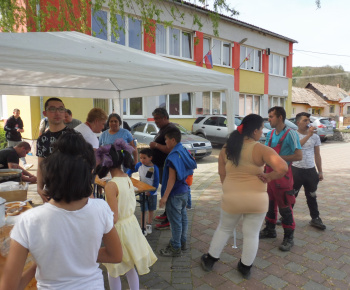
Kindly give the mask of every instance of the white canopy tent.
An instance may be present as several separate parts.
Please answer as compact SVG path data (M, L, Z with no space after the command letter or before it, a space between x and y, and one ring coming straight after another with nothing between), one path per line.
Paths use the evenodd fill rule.
M137 50L103 40L77 32L33 32L29 33L0 33L0 95L18 95L45 96L117 99L152 96L189 92L197 92L219 90L224 90L226 93L229 127L233 128L233 102L232 98L234 82L233 76L202 68L149 53Z

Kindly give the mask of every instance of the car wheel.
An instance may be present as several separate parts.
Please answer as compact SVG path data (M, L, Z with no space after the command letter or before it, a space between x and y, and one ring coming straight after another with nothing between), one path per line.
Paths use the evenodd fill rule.
M326 142L327 141L327 137L323 137L322 139L321 137L321 142Z
M207 138L203 135L205 134L199 133L196 135L203 138Z

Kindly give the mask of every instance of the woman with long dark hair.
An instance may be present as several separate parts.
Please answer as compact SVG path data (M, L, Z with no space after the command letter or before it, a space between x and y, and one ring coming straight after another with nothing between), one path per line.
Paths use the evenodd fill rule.
M238 271L241 272L244 278L249 279L250 275L250 270L254 261L258 249L259 237L259 231L261 227L268 208L268 199L266 183L272 180L280 178L287 172L287 163L272 149L263 145L258 142L262 134L263 126L263 118L255 114L250 114L243 119L241 125L234 131L230 135L226 144L220 152L219 161L219 174L223 189L220 221L210 245L209 252L201 257L202 268L207 271L211 271L215 262L219 260L220 255L222 251L238 222L243 216L243 223L242 227L243 237L243 246L242 255L238 265ZM267 174L263 173L264 166L267 162L273 168L273 172Z

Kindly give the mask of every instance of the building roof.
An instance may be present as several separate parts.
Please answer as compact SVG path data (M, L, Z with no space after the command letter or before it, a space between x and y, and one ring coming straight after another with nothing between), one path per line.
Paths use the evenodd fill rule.
M309 104L312 107L324 107L328 106L327 102L325 101L313 91L310 89L294 87L292 87L292 102L295 103Z
M294 43L299 43L295 40L284 36L265 29L253 25L233 18L225 15L223 14L218 13L221 19L224 19L237 25L250 29L254 30L258 32L262 33L281 39ZM174 0L177 2L181 5L183 5L191 8L192 9L200 10L202 12L206 14L211 13L213 13L213 11L191 3L185 2L181 0Z
M339 101L347 97L348 95L348 93L344 90L336 86L324 85L317 83L307 83L309 84L305 87L312 89L312 87L315 88L318 92L322 94L324 99L330 101Z

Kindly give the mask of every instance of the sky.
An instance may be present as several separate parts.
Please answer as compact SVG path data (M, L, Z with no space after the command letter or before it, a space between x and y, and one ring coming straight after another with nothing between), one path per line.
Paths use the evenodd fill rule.
M318 10L314 0L226 0L234 8L239 11L240 15L232 17L237 19L274 32L295 40L299 43L293 45L294 51L293 66L337 66L341 65L345 71L350 71L350 0L321 0L321 8ZM327 55L325 54L347 55L344 57ZM325 53L321 54L300 51L300 50Z

